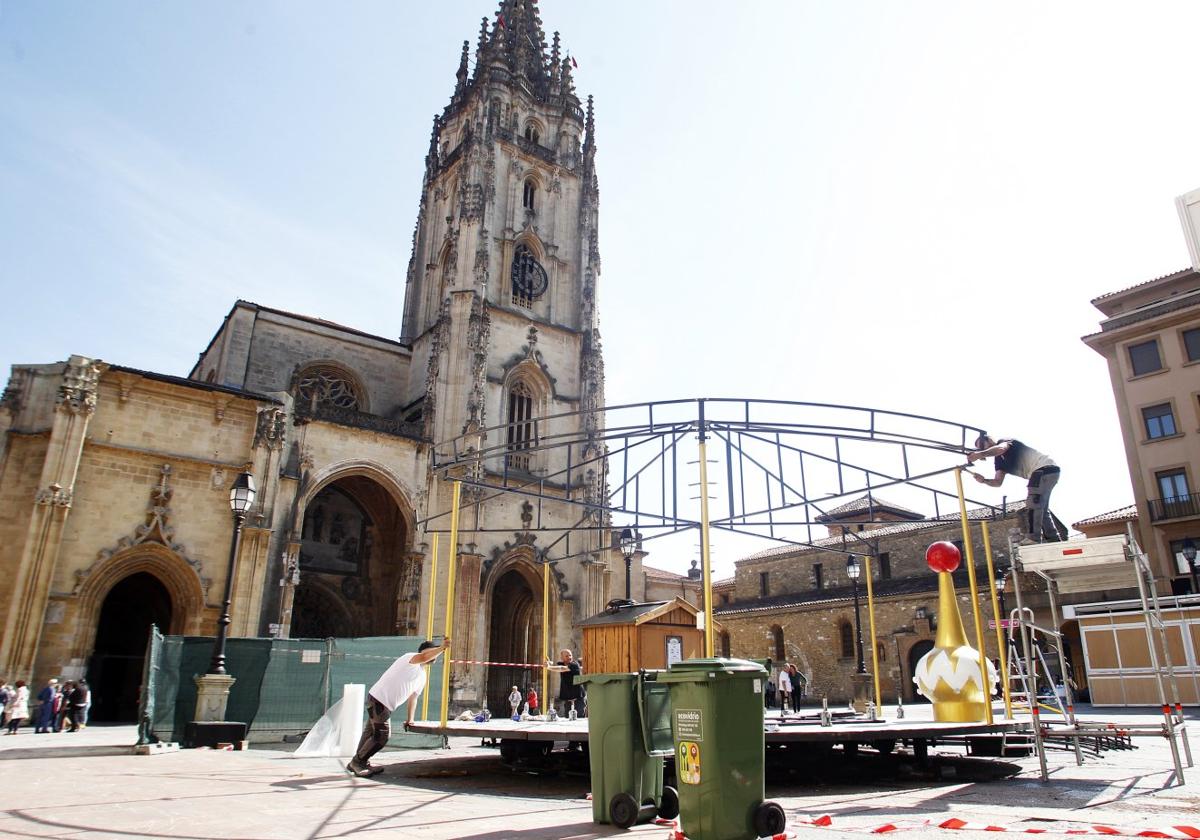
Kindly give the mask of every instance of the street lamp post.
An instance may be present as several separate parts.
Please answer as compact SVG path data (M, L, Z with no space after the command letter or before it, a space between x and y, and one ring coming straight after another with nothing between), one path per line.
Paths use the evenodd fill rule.
M631 601L631 575L632 561L636 548L636 540L632 529L626 527L621 532L619 538L620 549L625 561L625 597L627 601Z
M241 531L247 514L254 501L256 490L253 476L248 472L243 472L236 479L230 491L229 499L233 520L233 529L224 592L223 611L218 621L218 628L209 669L206 673L210 675L226 675L225 660L225 649L229 626L231 622L230 612L233 581Z
M1200 594L1200 585L1198 585L1197 570L1197 548L1194 541L1190 537L1184 540L1181 550L1185 560L1187 561L1191 578L1193 594Z
M861 572L861 567L856 556L852 554L847 559L846 568L847 574L853 585L853 601L855 620L855 639L857 660L856 673L861 674L866 674L864 656L858 590L858 582Z
M1005 599L1005 593L1008 577L1012 572L1011 568L1006 568L1000 570L996 578L995 584L997 592L1000 610L1000 615L997 620L1004 621L1007 617L1007 613ZM1000 624L1002 629L1004 624Z

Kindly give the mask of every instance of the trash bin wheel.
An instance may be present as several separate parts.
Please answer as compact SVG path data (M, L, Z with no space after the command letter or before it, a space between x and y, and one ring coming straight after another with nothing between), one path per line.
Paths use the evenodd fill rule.
M677 790L670 786L664 786L658 810L658 817L665 819L675 819L679 814L680 809L679 804L679 796Z
M630 828L637 822L640 808L639 804L633 796L625 791L617 794L610 800L609 809L609 815L612 823L621 828Z
M770 837L782 833L786 826L786 816L781 806L777 803L770 801L764 801L755 808L753 819L753 827L759 837Z

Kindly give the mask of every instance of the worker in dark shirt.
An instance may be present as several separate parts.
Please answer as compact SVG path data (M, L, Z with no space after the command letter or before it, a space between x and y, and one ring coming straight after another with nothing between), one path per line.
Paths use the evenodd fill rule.
M1060 532L1050 513L1049 504L1051 493L1060 476L1060 469L1050 457L1014 439L995 440L982 433L975 442L976 450L967 454L969 464L990 457L994 458L995 474L990 479L977 473L973 474L977 482L998 488L1009 473L1028 480L1026 506L1023 517L1023 543L1035 543L1064 540L1067 535Z
M575 683L575 679L581 675L582 671L580 664L574 660L572 651L568 649L561 649L560 654L560 662L552 663L547 659L547 670L561 674L560 685L557 699L561 705L563 716L568 715L572 700L576 711L581 716L584 711L582 700L582 688Z

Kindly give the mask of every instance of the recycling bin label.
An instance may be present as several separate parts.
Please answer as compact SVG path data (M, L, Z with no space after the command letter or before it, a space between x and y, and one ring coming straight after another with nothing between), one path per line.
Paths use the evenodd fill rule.
M701 767L700 746L697 742L681 741L678 746L677 775L682 783L695 785L701 783Z
M675 714L675 724L674 735L677 741L689 740L699 742L703 742L703 733L702 712L698 709L676 709Z

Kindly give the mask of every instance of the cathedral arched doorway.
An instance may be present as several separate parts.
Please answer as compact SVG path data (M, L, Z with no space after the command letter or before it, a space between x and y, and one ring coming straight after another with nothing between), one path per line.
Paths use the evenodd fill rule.
M393 491L367 473L355 473L326 483L306 503L301 534L300 579L293 605L290 635L296 638L399 635L415 635L419 629L421 566L411 550L411 519Z
M125 577L113 586L105 598L100 610L94 649L88 668L88 679L92 692L91 720L98 722L136 722L144 659L151 624L166 632L171 626L173 607L168 590L157 577L147 572L139 572Z
M492 590L488 661L495 662L525 664L541 663L540 598L536 598L529 581L516 569L511 569L498 579ZM524 695L532 685L540 691L540 670L536 668L492 665L488 667L487 686L487 700L489 709L497 716L509 714L508 696L515 684Z
M927 698L917 693L915 684L911 681L911 675L915 674L917 665L921 658L934 647L934 641L925 639L915 643L910 649L908 655L908 666L907 673L910 677L903 688L906 698L912 702L930 702Z

